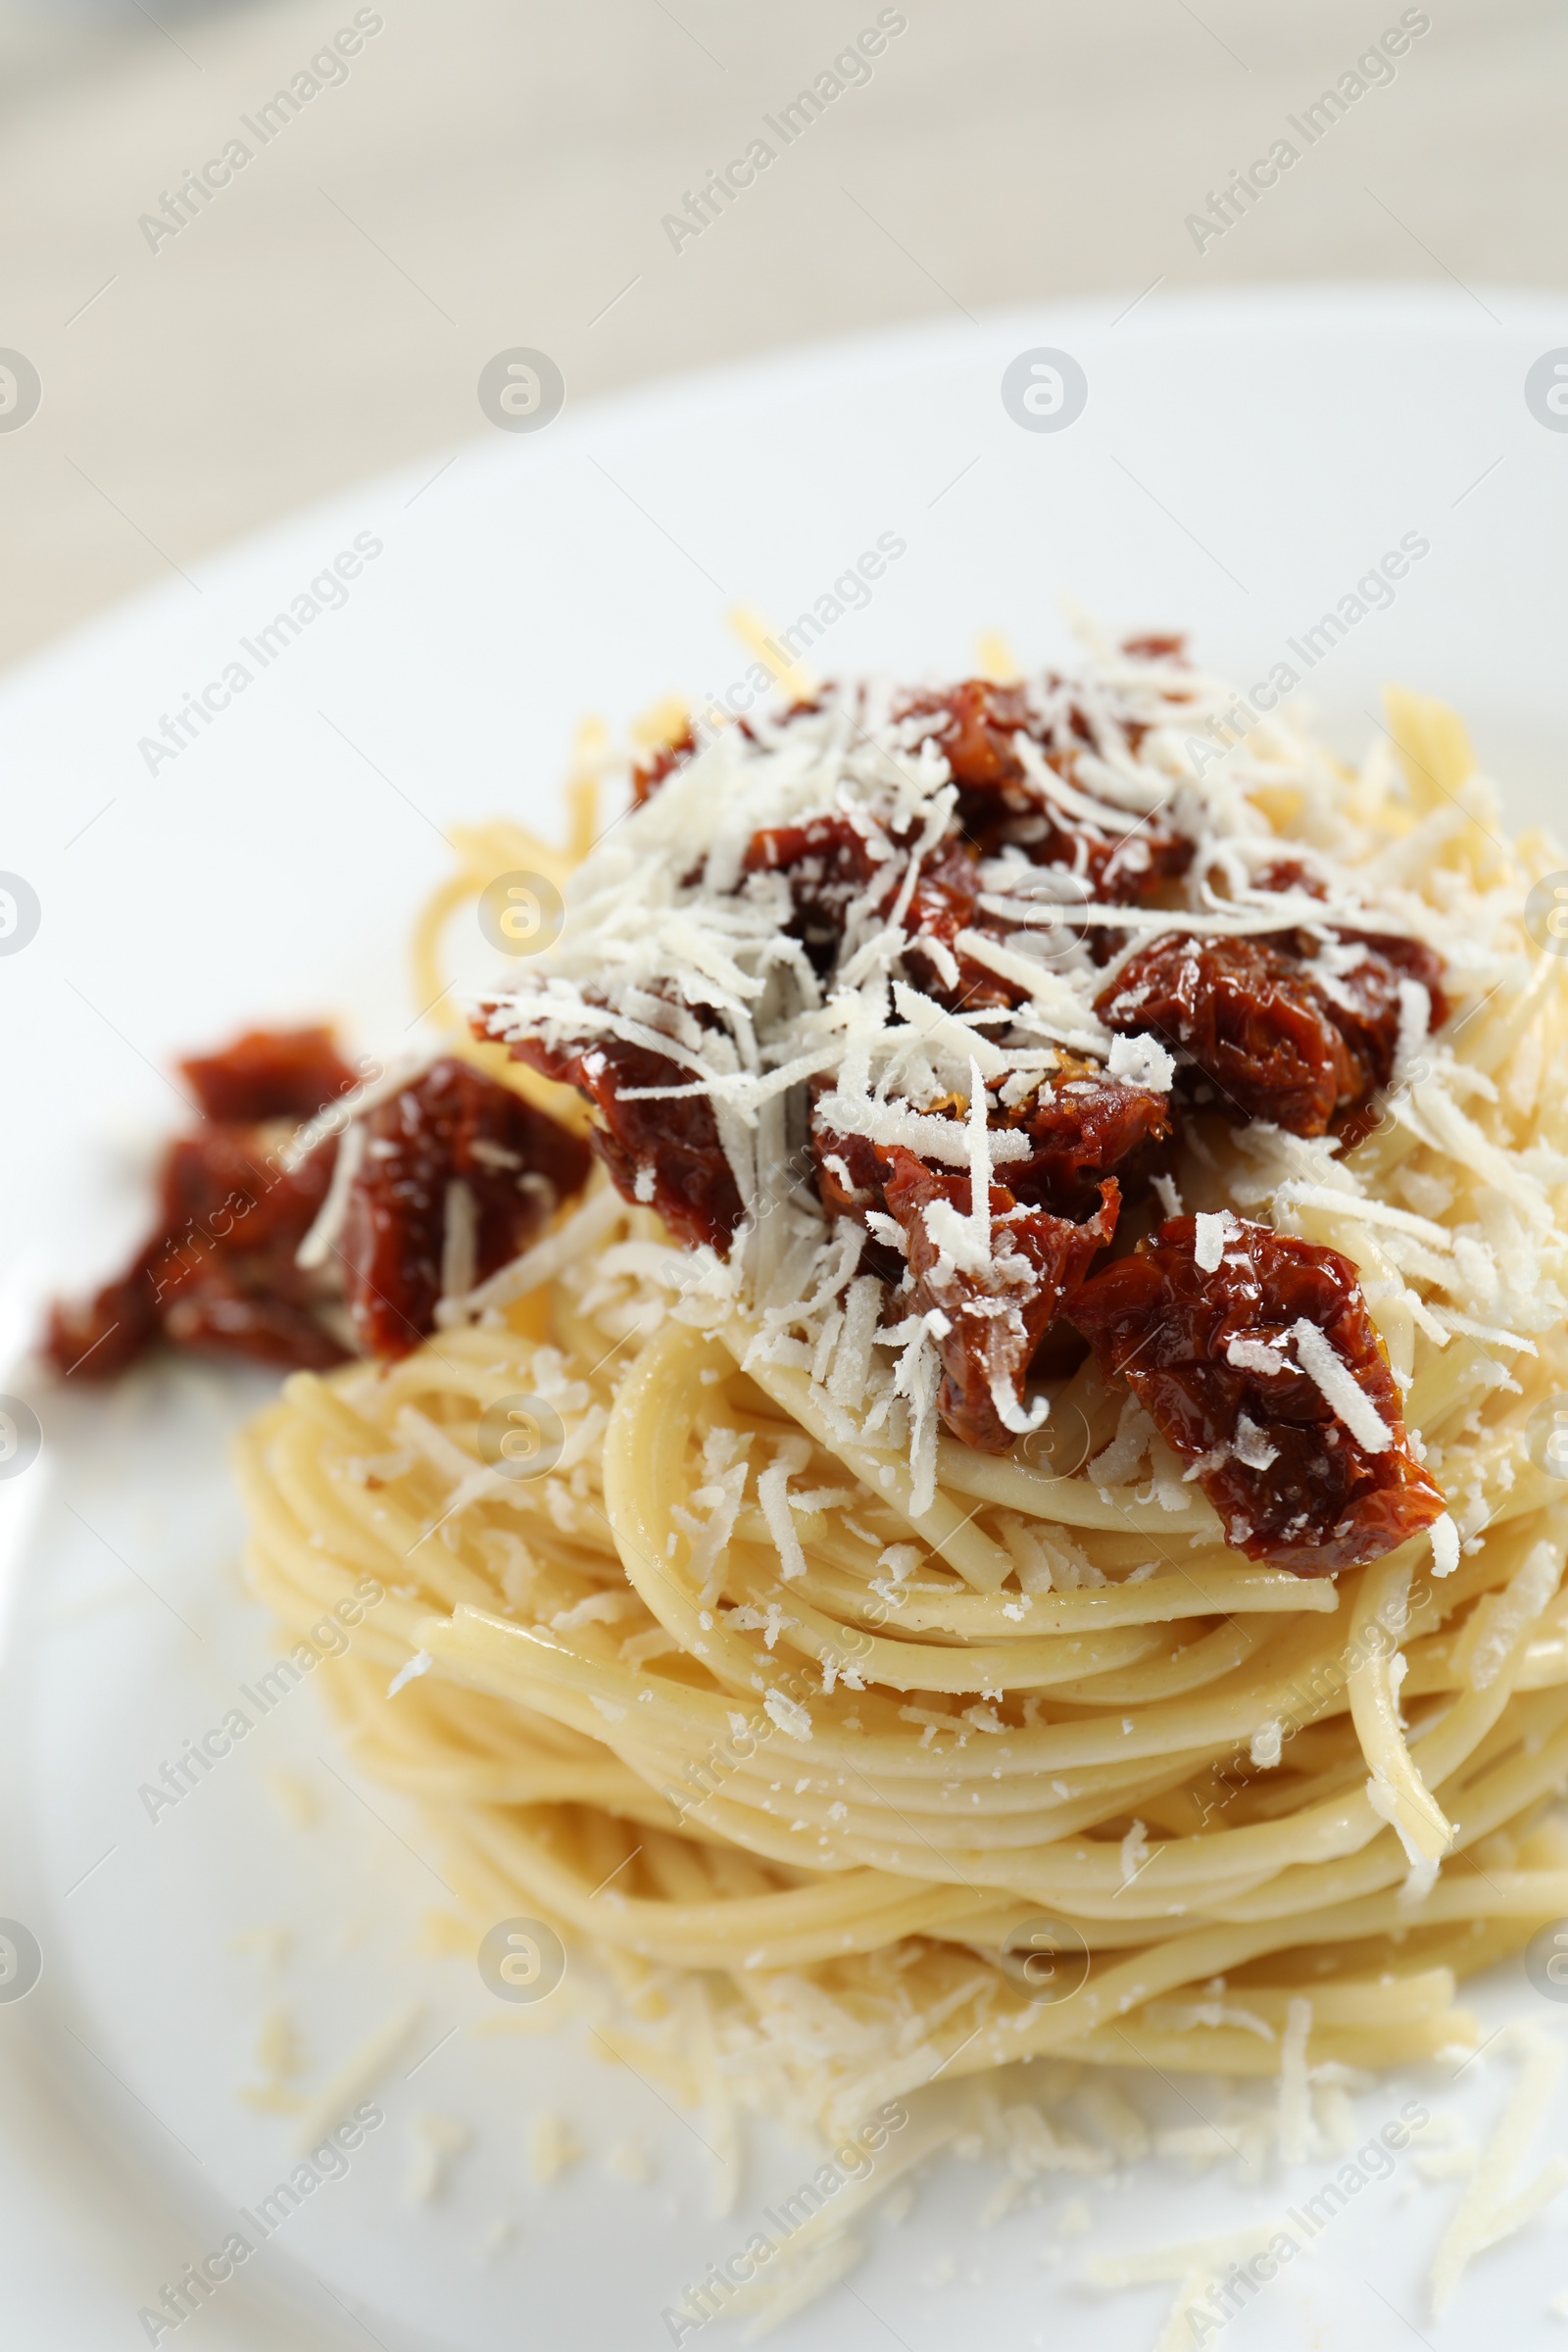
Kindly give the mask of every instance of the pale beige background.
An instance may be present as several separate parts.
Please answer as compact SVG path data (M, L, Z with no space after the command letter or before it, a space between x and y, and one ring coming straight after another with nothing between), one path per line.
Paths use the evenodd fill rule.
M1568 141L1562 133L1568 21L1560 0L1431 0L1431 30L1248 219L1200 256L1183 219L1401 15L1394 0L906 0L908 30L720 222L677 256L660 219L875 18L877 0L379 0L385 30L178 239L150 253L136 220L353 16L356 0L273 0L214 12L130 0L98 15L0 0L0 345L23 350L43 375L43 408L24 430L0 436L0 657L10 660L174 565L198 580L209 550L316 497L481 430L475 377L497 348L533 344L554 355L574 397L701 363L917 314L1068 293L1294 277L1368 276L1561 285L1568 274Z

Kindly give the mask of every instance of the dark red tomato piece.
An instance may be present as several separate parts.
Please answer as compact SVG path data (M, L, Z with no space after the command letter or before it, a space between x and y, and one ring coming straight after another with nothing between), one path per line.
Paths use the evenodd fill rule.
M55 1306L45 1347L61 1373L95 1380L117 1375L159 1334L177 1346L238 1354L274 1365L322 1369L346 1359L340 1298L346 1261L355 1327L374 1352L402 1354L432 1325L450 1187L463 1184L475 1280L520 1250L560 1196L580 1186L589 1163L586 1146L505 1088L457 1061L440 1062L368 1118L343 1244L322 1268L301 1268L296 1254L324 1206L341 1143L330 1135L295 1166L282 1152L298 1121L323 1105L319 1088L331 1080L330 1101L354 1075L329 1053L329 1032L316 1029L284 1039L263 1032L198 1064L205 1100L270 1103L266 1120L210 1120L169 1148L162 1170L160 1225L129 1269L83 1306Z
M76 1303L57 1300L51 1307L43 1348L44 1358L64 1377L75 1376L86 1381L106 1381L117 1377L130 1366L159 1331L159 1313L152 1262L162 1253L164 1244L157 1238L125 1273L104 1286L88 1300Z
M288 1031L248 1031L218 1054L187 1058L179 1064L206 1119L219 1122L254 1123L275 1119L303 1122L356 1085L356 1074L339 1056L329 1027L311 1027Z
M850 902L869 892L873 908L892 905L907 872L904 857L876 857L870 839L842 814L827 814L801 823L759 831L749 846L744 862L746 872L776 871L786 876L796 911L786 928L805 945L817 971L826 974L836 961ZM983 1007L1017 1004L1023 995L957 949L957 935L967 929L996 930L976 909L981 888L976 856L956 828L925 855L902 923L909 942L902 957L910 982L945 1004Z
M1030 1158L1006 1162L1006 1192L1012 1204L1079 1224L1094 1217L1104 1198L1104 1179L1118 1177L1118 1198L1143 1184L1162 1156L1171 1129L1165 1098L1152 1091L1099 1077L1069 1078L1028 1102L1005 1122L1010 1131L1023 1131L1033 1147ZM819 1198L829 1218L850 1217L864 1224L872 1211L892 1212L885 1189L893 1170L892 1156L862 1137L838 1133L813 1114L810 1147ZM901 1269L884 1243L873 1243L871 1260L878 1271L895 1280ZM833 1083L825 1078L814 1083L818 1095ZM917 1155L906 1152L905 1159L923 1166Z
M931 721L927 732L940 745L958 789L958 815L965 831L980 836L1006 814L1022 815L1038 806L1038 794L1029 783L1012 738L1030 725L1029 699L1022 688L972 677L941 692L906 695L894 702L895 719L923 718Z
M800 823L758 831L749 845L743 863L745 872L782 872L787 878L795 911L786 929L804 945L815 968L823 974L832 968L844 931L848 906L875 880L880 862L891 892L904 872L904 860L874 857L870 838L842 814L826 814Z
M1021 1407L1025 1379L1039 1344L1101 1248L1113 1238L1120 1198L1114 1178L1101 1186L1101 1203L1095 1215L1081 1223L1025 1206L1004 1186L993 1184L990 1195L991 1264L983 1270L966 1270L945 1257L927 1223L926 1209L939 1200L967 1217L973 1200L969 1177L953 1168L931 1166L899 1146L884 1154L890 1170L885 1187L887 1208L903 1228L914 1283L906 1302L916 1315L940 1308L950 1327L936 1342L944 1369L937 1404L943 1423L960 1442L986 1452L1004 1452L1017 1441L1003 1415L1000 1399Z
M337 1248L356 1334L366 1352L389 1358L407 1354L434 1326L434 1312L448 1280L481 1281L525 1249L561 1200L581 1189L591 1162L586 1145L543 1111L463 1060L444 1057L360 1120L364 1136Z
M293 1265L276 1254L250 1261L233 1251L207 1245L165 1256L153 1271L158 1290L163 1336L174 1345L210 1352L227 1353L286 1369L325 1370L347 1359L348 1350L312 1309L311 1290L319 1298L320 1282L312 1285Z
M1363 1074L1296 957L1261 939L1161 936L1134 954L1097 1000L1096 1008L1113 1031L1151 1033L1183 1052L1228 1113L1243 1120L1267 1119L1299 1135L1323 1134L1337 1110L1348 1106L1364 1093Z
M1076 1220L1091 1215L1106 1176L1116 1174L1124 1192L1140 1186L1158 1163L1172 1131L1166 1096L1155 1091L1098 1076L1068 1077L1028 1102L1014 1122L1029 1136L1032 1158L1007 1162L1007 1185L1019 1200Z
M904 923L909 939L901 958L912 984L949 1008L976 1009L1016 1006L1025 993L957 947L958 935L967 930L1004 940L1006 931L976 910L981 888L976 855L956 832L945 838L924 859Z
M1259 890L1280 894L1297 892L1321 900L1327 895L1321 878L1299 858L1287 856L1270 861L1258 870L1253 878L1254 887Z
M1340 932L1336 938L1362 946L1364 953L1352 967L1338 975L1327 1004L1331 1018L1336 1022L1362 1076L1362 1092L1334 1123L1344 1152L1354 1149L1380 1122L1374 1096L1393 1077L1403 1015L1400 995L1402 982L1413 979L1428 991L1430 1029L1437 1030L1448 1016L1449 1004L1441 982L1445 968L1441 957L1421 942L1390 935L1369 936Z
M689 1084L692 1074L685 1066L639 1045L609 1037L553 1047L533 1038L514 1043L512 1054L546 1076L580 1090L598 1114L588 1140L624 1198L654 1207L678 1237L693 1247L708 1243L724 1257L744 1212L741 1197L720 1140L711 1102L707 1096L664 1097L651 1101L624 1101L623 1090Z
M296 1167L286 1167L280 1152L292 1130L282 1124L260 1126L209 1125L171 1145L165 1161L161 1191L165 1233L189 1236L251 1254L267 1250L288 1265L324 1201L337 1149L336 1138L327 1138Z
M1401 1018L1399 991L1401 976L1396 967L1376 952L1368 951L1348 971L1337 974L1325 1007L1347 1045L1358 1081L1348 1108L1352 1113L1378 1089L1388 1084L1394 1069Z
M863 1136L842 1134L825 1125L812 1110L810 1149L818 1195L830 1219L849 1216L863 1223L869 1210L886 1208L882 1191L888 1163L879 1157L876 1147ZM813 1082L813 1095L820 1095L833 1085L829 1077Z
M1044 730L1024 689L972 678L943 692L908 697L894 706L897 717L927 717L958 787L957 817L961 831L987 855L1006 842L1020 846L1034 863L1067 868L1079 876L1088 894L1104 903L1133 903L1146 897L1161 882L1185 873L1194 856L1194 843L1155 813L1132 818L1108 805L1099 824L1065 809L1028 775L1016 750L1016 736L1029 733L1044 748ZM1070 724L1077 739L1087 744L1092 734L1081 713L1074 711Z
M1009 823L998 834L998 841L1020 846L1034 863L1064 868L1075 874L1087 900L1104 905L1132 905L1149 898L1161 883L1185 874L1195 855L1194 843L1155 816L1133 819L1107 807L1102 824L1063 812L1054 803L1048 803L1041 813Z
M95 1381L118 1376L159 1332L175 1344L258 1356L269 1363L318 1368L343 1360L348 1350L313 1310L325 1301L330 1285L297 1267L294 1256L323 1204L338 1146L329 1138L294 1169L285 1168L278 1153L294 1122L211 1123L168 1147L161 1177L159 1225L131 1267L82 1306L55 1305L46 1342L47 1357L62 1374Z
M1227 1542L1254 1558L1306 1575L1325 1574L1374 1561L1432 1523L1446 1508L1444 1495L1410 1451L1396 1387L1349 1260L1331 1249L1234 1219L1217 1270L1196 1262L1197 1220L1185 1216L1166 1221L1148 1244L1090 1278L1068 1299L1067 1315L1094 1346L1105 1375L1129 1386L1220 1514ZM1348 1422L1330 1396L1342 1374L1362 1401Z
M992 1123L1028 1136L1032 1156L1006 1162L1006 1186L1014 1200L1076 1220L1094 1214L1104 1177L1117 1174L1124 1194L1147 1179L1172 1130L1165 1096L1113 1079L1069 1077L1025 1102L1019 1110ZM813 1113L810 1145L819 1196L830 1216L853 1216L863 1222L868 1209L886 1209L883 1189L891 1169L890 1156L861 1136L839 1134ZM812 1082L817 1097L833 1085L831 1077Z
M1451 1008L1443 985L1446 968L1443 957L1425 943L1406 936L1345 931L1339 936L1361 944L1394 966L1403 975L1416 980L1426 988L1431 1002L1430 1027L1435 1032L1447 1020Z
M808 1140L808 1182L813 1184L829 1222L844 1218L865 1225L871 1212L887 1213L883 1187L890 1163L865 1137L838 1133L820 1120L813 1109ZM889 1242L869 1236L862 1251L861 1267L889 1283L898 1283L904 1274L904 1258ZM813 1083L813 1095L822 1093L833 1081L825 1079Z
M1233 1118L1266 1118L1299 1135L1317 1135L1358 1110L1393 1074L1401 1023L1400 981L1416 978L1428 990L1434 1028L1447 1015L1440 958L1420 942L1333 931L1330 941L1358 948L1357 959L1338 970L1319 941L1299 933L1235 938L1162 937L1136 951L1096 1002L1108 1027L1126 1032L1149 1030L1191 1058L1185 1086L1195 1092L1195 1072Z
M650 752L634 765L631 778L633 801L638 807L650 799L668 775L695 756L697 748L695 732L689 723L679 736Z
M1441 956L1423 942L1395 935L1336 931L1336 939L1365 950L1361 959L1340 981L1351 1002L1342 1006L1338 997L1331 998L1329 1009L1371 1071L1375 1086L1387 1085L1392 1074L1400 1024L1399 983L1413 979L1426 990L1429 1001L1429 1028L1434 1032L1446 1021L1451 1006L1442 984L1446 967Z

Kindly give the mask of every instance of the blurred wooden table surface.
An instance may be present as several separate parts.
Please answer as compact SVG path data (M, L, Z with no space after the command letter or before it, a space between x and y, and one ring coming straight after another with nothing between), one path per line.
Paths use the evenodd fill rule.
M1548 0L1327 0L1287 12L1271 0L800 0L786 11L723 0L266 0L245 9L84 17L22 10L0 11L0 346L24 352L41 376L42 405L24 430L0 433L0 658L14 658L172 567L198 580L208 551L324 493L479 430L477 373L500 348L536 345L558 360L573 398L702 363L923 313L1064 294L1300 277L1409 277L1561 286L1568 271L1568 145L1560 130L1568 18ZM1187 220L1283 136L1300 157L1221 237ZM776 157L698 236L663 223L759 136ZM172 235L141 224L235 138L251 153ZM1349 74L1367 86L1311 145L1286 126ZM822 111L785 144L763 122L814 88ZM1389 72L1355 63L1400 24L1417 29ZM879 17L887 38L871 63L832 65Z

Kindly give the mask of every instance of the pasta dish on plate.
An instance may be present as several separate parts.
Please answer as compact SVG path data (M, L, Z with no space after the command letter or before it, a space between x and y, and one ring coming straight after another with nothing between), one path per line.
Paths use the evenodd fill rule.
M299 1636L369 1578L383 1594L325 1681L360 1767L427 1805L477 1920L537 1916L610 1972L629 2019L668 2034L671 2078L838 2132L926 2085L1039 2061L1250 2076L1381 2066L1474 2042L1455 1985L1568 1910L1568 1840L1546 1813L1568 1771L1568 1616L1564 1607L1565 963L1533 939L1530 891L1554 862L1548 843L1507 844L1453 713L1407 694L1355 772L1279 712L1258 720L1164 637L1096 644L1078 672L926 689L828 686L721 729L673 718L635 760L629 809L574 868L511 826L474 832L419 941L431 996L442 928L473 897L526 899L532 935L437 1056L357 1086L325 1033L259 1034L190 1069L207 1118L170 1156L162 1232L119 1287L55 1318L56 1359L108 1373L154 1334L295 1366L241 1448L255 1588Z

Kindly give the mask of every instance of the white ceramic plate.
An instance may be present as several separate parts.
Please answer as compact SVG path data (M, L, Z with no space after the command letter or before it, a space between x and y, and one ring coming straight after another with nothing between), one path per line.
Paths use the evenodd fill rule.
M248 1019L332 1011L365 1047L396 1044L412 1017L402 955L412 909L444 865L443 824L503 809L547 826L573 724L593 709L617 724L670 689L719 691L749 665L723 616L738 602L786 624L888 532L906 549L815 652L818 666L954 675L991 628L1030 661L1065 653L1062 591L1118 626L1188 626L1201 661L1250 685L1402 540L1425 542L1391 605L1355 620L1308 679L1334 739L1358 748L1391 674L1461 705L1516 823L1550 815L1568 734L1559 674L1568 612L1568 441L1526 407L1526 369L1568 339L1568 307L1523 296L1361 289L1019 312L802 351L566 412L540 434L482 433L450 461L371 484L172 581L12 677L0 697L7 867L37 891L41 928L0 970L8 1155L0 1213L14 1322L50 1281L81 1288L132 1236L151 1146L179 1114L166 1061ZM445 1902L436 1850L407 1809L352 1773L306 1688L172 1813L148 1821L136 1788L275 1654L275 1635L240 1586L223 1436L267 1382L163 1364L101 1399L31 1390L45 1432L40 1461L0 1488L7 1569L1 1913L27 1922L45 1953L37 1990L0 2011L14 2126L4 2180L11 2332L40 2346L146 2342L136 2317L289 2169L289 2126L240 2105L262 2014L282 2002L304 2036L307 2085L408 2001L421 2008L377 2086L387 2124L190 2323L206 2340L634 2352L672 2340L660 2314L803 2176L802 2151L762 2132L734 2215L707 2219L709 2159L690 2122L573 2038L490 2038L498 2008L466 1962L420 1955L418 1915ZM1158 2331L1161 2289L1105 2301L1079 2284L1083 2253L1238 2226L1309 2196L1336 2158L1255 2184L1151 2164L1111 2185L1063 2176L991 2230L978 2225L997 2168L950 2166L897 2231L872 2224L867 2264L777 2338L781 2346L1148 2345ZM1424 2185L1406 2155L1232 2327L1237 2345L1466 2340L1500 2300L1520 2347L1556 2340L1547 2300L1567 2280L1548 2223L1476 2264L1447 2319L1430 2320L1421 2277L1459 2184ZM1512 2074L1492 2058L1381 2084L1356 2106L1368 2133L1413 2095L1486 2128ZM1038 349L1068 352L1086 371L1088 406L1065 430L1025 430L1003 407L1004 370ZM263 668L245 646L364 533L378 544L347 594ZM472 2133L437 2202L403 2202L416 2111L458 2119ZM237 659L254 676L177 757L149 763L138 744ZM528 2120L547 2105L567 2112L590 2153L550 2189L528 2180ZM1520 2013L1561 2022L1511 1968L1475 1988L1487 2030ZM608 2179L602 2157L629 2135L655 2160L652 2187ZM321 1817L302 1832L275 1801L277 1770L309 1780ZM1161 2092L1172 2122L1216 2112L1212 2083ZM235 1938L282 1927L292 1943L275 1977Z

